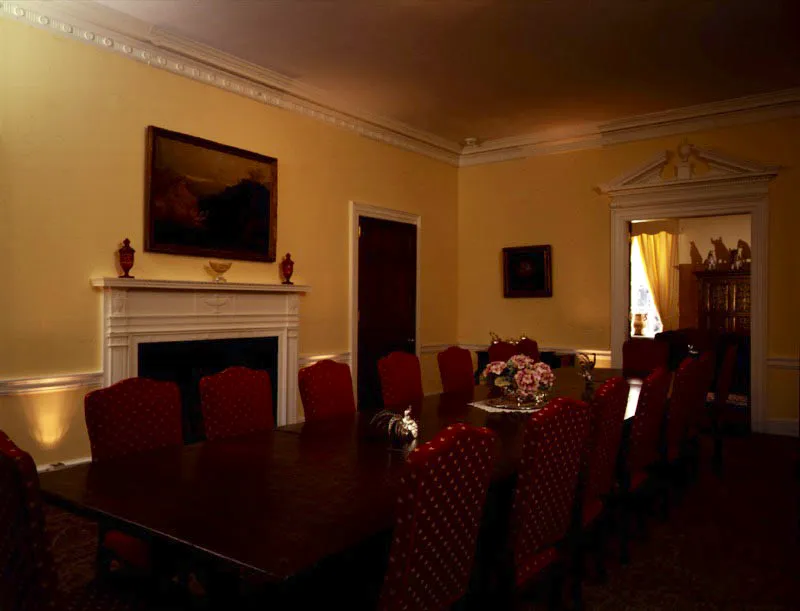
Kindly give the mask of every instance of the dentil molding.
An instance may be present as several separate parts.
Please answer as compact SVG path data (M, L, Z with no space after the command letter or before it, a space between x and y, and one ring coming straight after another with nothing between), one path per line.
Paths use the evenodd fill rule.
M337 109L328 101L325 93L272 71L188 39L164 31L101 5L82 2L0 1L0 16L23 22L157 68L234 93L264 104L306 116L347 131L456 166L463 167L556 153L600 148L616 144L727 126L800 115L800 88L792 89L675 109L604 122L586 123L568 128L482 141L472 140L465 145L387 118L352 109Z

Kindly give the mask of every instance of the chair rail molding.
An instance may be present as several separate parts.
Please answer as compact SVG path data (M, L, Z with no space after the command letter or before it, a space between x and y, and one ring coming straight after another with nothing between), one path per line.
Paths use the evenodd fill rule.
M751 215L752 264L751 269L751 381L752 425L755 431L766 432L767 422L766 412L767 398L766 388L768 304L769 184L778 174L780 167L736 159L683 142L675 152L663 151L609 183L598 186L598 191L609 197L611 213L611 339L612 365L620 368L622 345L626 337L629 323L629 268L630 246L629 223L634 220L695 217L746 213ZM665 177L665 168L675 159L675 177ZM698 159L708 166L708 172L696 173Z
M102 385L103 376L101 372L86 372L31 376L0 380L0 396L7 396L33 394L38 393L71 390L81 388L89 388Z

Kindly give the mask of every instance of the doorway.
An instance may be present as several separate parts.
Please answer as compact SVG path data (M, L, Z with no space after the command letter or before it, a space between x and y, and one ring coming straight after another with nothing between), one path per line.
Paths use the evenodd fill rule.
M393 351L402 351L418 355L419 301L419 244L420 218L415 215L352 203L351 316L351 348L355 390L360 410L372 410L381 407L381 390L377 367L378 360Z
M699 351L714 349L719 363L726 349L732 346L736 348L736 365L724 418L726 423L740 430L748 430L750 423L750 330L751 300L750 273L753 263L751 245L752 235L750 214L738 214L658 219L636 219L630 222L630 265L629 338L655 338L664 330L663 341L687 341Z

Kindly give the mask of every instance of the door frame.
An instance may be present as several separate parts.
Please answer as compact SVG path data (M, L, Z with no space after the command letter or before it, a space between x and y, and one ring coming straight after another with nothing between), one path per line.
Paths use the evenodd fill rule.
M629 328L630 292L629 266L630 256L629 222L633 220L750 214L752 263L751 268L751 426L755 432L767 432L769 428L767 417L768 260L769 228L769 183L778 173L777 167L737 161L700 149L692 148L700 157L709 161L715 171L703 176L690 176L667 179L658 177L669 156L662 152L648 163L622 177L610 185L601 185L600 190L611 197L611 337L612 367L622 367L622 346Z
M350 241L349 264L350 292L349 302L350 350L351 371L355 396L357 397L358 381L358 307L359 295L358 291L359 281L358 259L359 249L359 221L361 217L366 217L391 221L414 225L416 229L416 272L415 339L415 354L419 359L420 353L420 345L419 341L420 331L421 304L420 293L421 261L421 215L380 207L365 203L350 200Z

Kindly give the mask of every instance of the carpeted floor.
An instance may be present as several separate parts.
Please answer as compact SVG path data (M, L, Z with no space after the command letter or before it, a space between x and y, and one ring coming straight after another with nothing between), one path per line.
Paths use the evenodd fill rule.
M786 611L800 609L800 583L799 484L795 475L798 439L753 435L728 440L725 447L725 469L721 479L711 472L706 458L698 478L674 501L667 521L649 520L647 538L633 542L631 564L622 567L617 561L613 541L610 547L609 579L603 584L586 583L585 592L586 609L603 611L635 609L664 610ZM51 534L62 590L75 591L86 586L94 577L96 529L93 523L51 508L47 512L48 530ZM165 602L157 604L142 595L140 589L128 587L119 593L141 609L176 609L181 605Z

